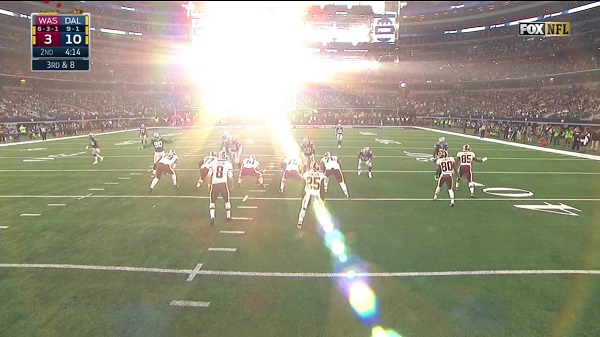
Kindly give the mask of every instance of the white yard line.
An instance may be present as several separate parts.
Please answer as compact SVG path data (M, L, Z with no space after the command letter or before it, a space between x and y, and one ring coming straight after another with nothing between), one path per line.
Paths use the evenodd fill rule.
M140 172L131 172L128 174L133 175L140 175L144 173Z
M242 205L236 207L239 209L256 209L259 207L255 206L240 206Z
M104 183L104 185L119 185L119 183L117 182L108 182Z
M170 306L192 307L209 307L210 303L211 302L202 302L190 301L178 300L174 300L170 302Z
M247 217L233 217L230 219L235 220L249 221L253 220L253 218Z
M211 247L207 249L209 250L207 251L220 252L233 252L237 251L237 248L231 248L215 247Z
M549 275L600 275L600 270L487 270L455 271L436 271L414 272L386 272L368 273L360 272L352 273L348 272L344 273L325 273L315 272L311 273L303 272L263 272L241 271L224 271L204 270L200 269L196 274L197 275L251 277L272 277L295 278L347 278L364 277L387 278L418 277L485 276L507 276L530 275L534 276ZM83 265L61 264L32 264L10 263L0 263L0 268L44 269L77 270L114 271L151 273L178 274L185 274L190 275L194 270L186 269L147 268L141 267L109 266Z
M11 226L0 226L0 229L7 229Z
M223 230L218 233L225 234L245 234L245 231L229 231Z
M0 199L13 198L35 199L54 198L78 198L79 200L85 198L124 198L128 199L143 198L160 198L187 199L208 199L208 196L178 195L95 195L89 194L84 196L70 195L58 195L54 196L48 195L0 195ZM461 201L477 202L480 201L541 201L586 201L595 202L600 201L600 198L530 198L514 197L512 198L502 197L496 198L457 198L454 200ZM327 198L327 201L427 201L432 201L432 198L352 198L348 199L344 198ZM271 200L275 201L284 200L301 200L301 198L275 197L253 197L252 200ZM240 197L231 197L232 200L244 200ZM437 200L447 200L444 197Z
M131 177L119 177L118 180L131 180Z
M67 205L65 204L54 204L50 203L52 204L47 204L47 206L52 207L63 207Z
M79 195L78 200L81 200L87 197L88 197L92 196L91 192L90 194L88 194L84 196L80 196Z
M202 263L198 263L194 269L191 272L186 280L187 282L191 282L195 277L198 273L202 267L203 265Z
M267 191L265 190L249 190L249 192L258 193L263 193Z
M242 200L242 202L245 202L248 198L250 196L246 195L245 195Z
M22 217L37 217L42 215L38 213L37 213L24 213L19 215Z
M106 189L102 188L90 188L87 190L92 191L103 191Z

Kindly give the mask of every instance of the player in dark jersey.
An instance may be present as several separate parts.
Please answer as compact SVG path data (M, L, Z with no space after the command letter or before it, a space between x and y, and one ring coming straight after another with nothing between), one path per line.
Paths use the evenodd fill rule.
M359 151L358 156L359 160L358 165L358 175L361 175L363 165L366 165L368 168L368 177L372 179L372 168L373 152L369 147L365 147Z
M156 174L156 167L159 161L165 156L165 152L164 148L167 141L163 138L157 133L154 133L153 136L152 145L154 149L154 156L153 165L152 176L153 178Z
M442 151L447 151L448 153L448 144L445 139L445 137L440 137L437 142L434 146L434 150L432 160L433 161L435 162L438 158L439 153ZM436 165L437 166L436 173L434 178L437 182L441 173L441 171L440 166Z
M338 147L338 148L342 148L342 144L343 134L344 130L342 126L338 122L338 124L335 128Z
M308 171L309 169L315 161L315 147L314 142L310 141L308 137L304 137L302 142L300 145L302 153L302 158L303 172Z
M97 138L94 134L90 132L88 136L89 136L89 144L90 145L86 146L86 150L91 147L92 149L92 154L94 161L92 164L98 164L98 159L100 159L100 161L103 161L104 157L100 155L100 150Z
M230 158L232 162L236 166L234 167L239 168L241 163L240 161L242 150L242 146L241 142L237 139L236 138L232 138L229 143L229 152Z
M144 124L141 124L139 132L139 136L141 144L141 148L144 149L147 144L147 130Z

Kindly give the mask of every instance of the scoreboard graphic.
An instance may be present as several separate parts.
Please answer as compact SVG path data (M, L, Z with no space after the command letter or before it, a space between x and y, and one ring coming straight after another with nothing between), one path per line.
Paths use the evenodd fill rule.
M90 26L90 15L86 13L82 14L35 13L31 15L31 30L32 34L31 39L31 51L32 71L90 71L90 42L89 38Z

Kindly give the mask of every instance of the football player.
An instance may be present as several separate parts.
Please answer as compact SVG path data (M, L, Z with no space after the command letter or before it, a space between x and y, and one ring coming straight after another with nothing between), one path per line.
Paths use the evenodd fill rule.
M302 159L303 171L307 171L312 165L315 161L314 155L315 153L315 149L314 142L310 141L308 137L304 137L302 143L300 144L302 155Z
M245 176L251 176L256 178L258 183L264 188L266 187L263 180L263 176L259 169L260 168L260 164L256 159L255 155L251 155L251 156L243 160L242 164L238 178L238 186L240 186L242 181Z
M231 208L229 187L233 180L233 167L232 163L228 161L225 153L222 150L217 159L213 161L208 173L208 176L211 182L210 187L210 201L209 205L210 223L214 226L216 213L216 202L219 196L223 197L225 205L226 217L227 221L231 221Z
M152 177L156 177L156 169L158 162L165 156L164 145L168 142L157 133L154 133L152 143L154 150L153 166L152 173Z
M143 150L147 144L147 130L144 124L142 124L141 123L139 132L139 136L141 143L141 147Z
M223 136L222 134L222 139L221 152L225 152L229 157L229 150L230 142L233 137L231 135L228 131L224 131Z
M233 163L238 169L240 165L240 161L242 150L242 146L241 142L237 139L233 137L229 143L229 152L232 163Z
M450 206L454 208L454 201L453 180L453 175L455 168L455 159L452 157L448 157L448 152L445 150L440 150L436 163L440 170L440 176L435 191L433 200L437 200L442 187L445 183L448 189L448 193L451 201Z
M358 175L361 175L362 171L362 167L366 165L368 168L368 177L372 179L372 169L373 151L368 147L364 147L366 148L361 149L358 154Z
M337 149L342 148L342 142L344 129L339 122L335 129L336 133L337 142L338 146L337 147L339 148Z
M198 180L196 185L196 189L199 189L203 183L204 179L207 177L209 170L212 166L213 162L217 160L218 159L217 154L215 151L210 151L209 155L205 157L204 158L199 164L200 176Z
M458 152L456 156L456 160L459 164L458 174L456 182L456 189L458 191L462 176L465 176L467 180L470 192L470 197L474 198L475 185L473 181L472 166L472 161L479 162L483 162L487 161L487 157L477 158L474 152L473 153L469 144L465 144L462 151Z
M304 184L302 204L298 219L297 228L300 229L302 228L305 215L306 215L306 211L312 200L317 199L317 198L322 200L322 197L324 193L324 186L323 182L326 177L320 170L318 163L313 163L310 170L304 172L303 177Z
M337 156L333 156L330 152L326 152L321 160L322 169L324 169L326 178L324 182L324 192L327 193L330 176L334 176L339 184L346 198L349 198L347 187L344 179L341 167L341 163Z
M446 142L445 137L440 137L437 142L434 146L434 150L433 154L432 161L436 161L441 150L449 151L448 148L448 143ZM437 181L439 178L441 172L439 167L438 165L434 179Z
M179 188L175 171L179 158L174 150L170 150L168 154L163 157L157 164L156 171L156 176L152 180L149 191L151 194L154 192L154 188L164 174L171 175L172 183L175 188Z
M279 192L283 194L287 179L294 179L299 181L303 181L302 177L299 171L299 164L300 160L295 157L288 157L284 159L281 165L283 171L280 186Z
M98 164L98 159L100 159L100 161L103 161L104 157L100 155L100 150L97 138L94 134L90 132L88 135L89 139L89 143L90 144L85 147L86 151L90 146L92 149L92 155L94 160L92 164Z

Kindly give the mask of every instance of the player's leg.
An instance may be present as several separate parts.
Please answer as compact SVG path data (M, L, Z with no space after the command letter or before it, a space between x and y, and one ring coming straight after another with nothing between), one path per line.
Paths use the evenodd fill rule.
M230 196L228 188L229 187L225 185L227 184L223 184L222 191L219 193L223 196L224 200L224 204L226 213L226 219L227 221L231 221L231 207Z
M372 161L370 158L367 162L368 170L368 177L371 178L372 178Z
M302 228L303 223L311 196L310 194L305 194L302 200L302 207L300 211L298 221L297 228L300 229Z
M168 167L169 171L169 173L171 176L172 181L173 185L175 188L179 188L179 185L177 183L177 176L175 170L170 167Z
M209 212L210 220L211 225L214 225L216 212L216 201L218 197L218 189L217 187L216 189L214 185L211 185L210 191L209 196L210 194Z
M329 176L332 174L328 171L326 171L325 174L325 178L323 182L324 190L327 194L328 191L329 179Z
M200 187L203 183L203 182L207 175L209 170L208 168L200 168L200 176L198 181L196 185L196 188L200 188Z
M358 175L361 175L362 171L362 163L363 163L361 159L359 159L358 162L358 166L357 171L358 169Z
M461 178L464 174L465 176L464 166L461 165L459 168L459 173L458 173L456 182L455 186L456 190L459 190L459 186L461 181Z
M344 179L342 172L339 170L338 169L335 173L335 177L339 184L343 192L347 199L349 196L349 192L348 194L347 186Z
M282 193L283 193L287 179L287 176L289 171L284 170L282 173L282 175L280 183L280 187L279 192Z
M343 136L342 134L338 134L337 136L337 140L338 148L341 148L342 146L342 142Z
M469 168L469 169L466 173L466 177L467 179L470 192L470 197L474 199L475 184L473 180L473 176L471 168Z
M150 185L150 193L153 193L153 190L156 185L162 176L163 172L163 164L158 163L157 168L156 174L153 178Z
M238 187L240 187L244 176L246 175L246 168L242 167L240 170L238 177Z
M448 187L448 192L450 199L450 206L454 207L455 197L454 191L452 188L452 177L447 177L446 183L447 189Z
M252 174L257 180L260 186L264 188L267 187L264 184L264 179L262 173L255 169L254 169Z
M439 194L441 190L442 183L443 177L439 179L438 179L434 194L434 196L433 200L437 200L439 196Z
M160 159L160 153L155 152L154 154L153 163L154 161L152 172L152 173L153 178L156 174L156 170L157 164Z

